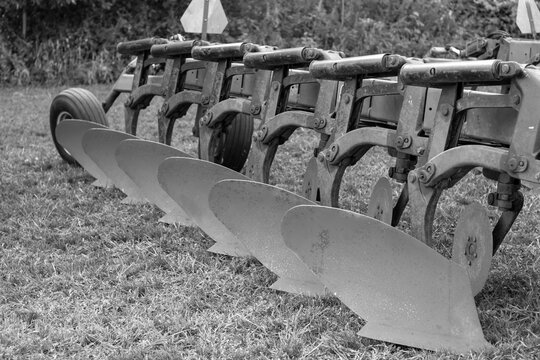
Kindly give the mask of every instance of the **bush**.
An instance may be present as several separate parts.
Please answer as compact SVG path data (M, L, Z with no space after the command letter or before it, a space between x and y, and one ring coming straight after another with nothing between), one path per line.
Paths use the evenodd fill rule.
M390 52L411 56L422 56L431 46L452 43L463 44L467 40L500 29L519 35L514 24L516 2L511 0L353 0L331 0L221 0L230 22L223 35L212 35L210 40L228 42L245 40L282 47L312 46L343 51L350 55ZM0 6L0 82L12 84L45 83L93 83L113 81L129 59L116 54L115 45L121 41L152 36L166 37L182 31L179 19L191 1L161 0L135 0L128 2L117 0L4 0Z

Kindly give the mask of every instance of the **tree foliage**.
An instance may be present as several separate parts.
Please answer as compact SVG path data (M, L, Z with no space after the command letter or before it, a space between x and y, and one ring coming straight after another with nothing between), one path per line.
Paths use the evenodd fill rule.
M308 0L221 0L230 22L222 35L211 36L212 41L229 42L243 40L282 47L301 46L313 46L344 51L349 55L389 52L412 56L422 56L431 46L451 43L462 44L473 37L485 35L491 31L502 30L519 35L514 23L516 0ZM127 60L118 56L115 51L116 44L121 41L152 36L166 37L183 31L179 19L191 0L133 0L128 2L116 0L3 0L0 5L0 82L100 82L113 80Z

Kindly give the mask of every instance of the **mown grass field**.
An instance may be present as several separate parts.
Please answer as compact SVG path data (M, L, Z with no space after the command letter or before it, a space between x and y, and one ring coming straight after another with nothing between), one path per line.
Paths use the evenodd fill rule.
M230 258L205 252L213 242L198 229L164 225L157 222L162 213L151 204L133 206L119 204L124 195L118 190L94 188L90 185L93 180L83 169L66 165L56 153L49 133L48 106L60 88L2 88L0 96L0 359L76 358L81 359L350 359L456 359L453 355L417 350L360 338L356 334L364 322L333 297L313 298L277 292L267 289L276 277L253 259ZM494 260L490 276L484 289L475 299L486 338L496 347L492 352L466 355L470 359L539 359L540 352L540 194L524 189L526 201L523 212ZM462 206L472 201L485 201L485 194L495 187L476 172L441 198L435 226L435 236L443 253L449 254L454 226ZM342 190L343 207L363 212L367 207L370 190L377 179L385 174L389 157L381 150L375 150L348 172ZM300 132L280 150L274 168L272 182L290 190L300 190L299 179L315 141L308 133ZM181 120L176 127L174 145L195 155L196 143L191 136L191 123ZM155 117L158 100L141 117L140 137L155 140L157 131ZM122 105L116 105L108 117L112 128L123 129ZM102 99L108 89L104 85L89 88ZM407 229L408 212L404 214L402 229ZM498 213L490 207L490 217Z

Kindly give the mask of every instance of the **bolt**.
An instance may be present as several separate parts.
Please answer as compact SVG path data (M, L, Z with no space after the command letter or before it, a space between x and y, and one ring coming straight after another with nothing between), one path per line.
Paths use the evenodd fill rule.
M511 71L509 70L511 70L509 65L505 63L506 64L502 64L501 69L502 73L507 74Z
M351 100L349 95L347 94L344 95L344 100L345 104L349 104Z
M513 102L515 105L519 105L521 100L519 95L514 95L512 98Z
M398 65L398 58L396 56L390 55L387 58L387 66L392 67Z
M262 58L263 62L266 62L267 60L267 55L263 55Z
M255 132L253 137L255 141L261 141L263 137L263 135L262 130L261 132L260 130Z
M512 158L510 159L509 159L507 164L509 169L513 172L517 169L518 165L518 160L516 158Z
M425 183L427 182L429 177L426 171L424 170L420 170L418 174L418 178L420 182Z
M434 76L436 73L436 69L435 68L431 68L429 72L430 74L430 75Z
M276 91L278 90L280 85L279 82L274 82L273 85L273 90Z
M202 103L203 105L207 105L209 103L210 99L211 98L207 95L204 95L202 98Z
M305 48L302 54L305 60L313 60L316 58L317 54L315 50L316 49L310 48Z
M325 127L326 125L326 120L324 118L318 119L320 118L315 118L314 121L314 127L317 129L321 129Z
M404 139L403 136L398 136L396 139L396 147L401 148L402 148L404 143Z
M325 158L326 158L325 156L325 152L323 151L324 152L320 152L317 157L317 158L321 163L324 162Z
M254 115L258 115L261 111L261 106L257 104L258 105L251 105L250 108L250 113Z
M413 184L416 182L417 178L416 174L412 172L409 175L409 182Z
M522 160L520 160L519 163L519 167L524 167L525 166L525 162Z
M425 148L423 147L418 147L416 150L417 154L419 155L423 155L425 152Z
M210 123L213 117L213 113L211 111L201 118L200 123L201 125L206 126Z
M445 105L442 109L442 115L444 116L448 116L450 112L449 108L446 106Z
M336 157L339 151L339 147L337 144L333 144L330 148L328 152L327 150L325 156L327 161L332 162Z

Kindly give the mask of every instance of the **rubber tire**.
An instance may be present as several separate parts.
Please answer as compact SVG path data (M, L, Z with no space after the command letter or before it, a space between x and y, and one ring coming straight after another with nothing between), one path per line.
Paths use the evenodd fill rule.
M66 119L74 119L85 120L107 126L108 128L108 123L105 112L102 105L96 97L88 90L80 88L69 88L56 95L51 104L50 109L50 128L53 141L56 148L61 158L70 164L78 165L77 161L70 155L68 151L59 144L56 138L55 130L59 122Z
M229 168L235 171L241 171L247 159L250 150L254 128L254 121L251 115L238 113L240 114L231 115L233 118L228 126L226 126L220 135L220 139L214 139L211 141L215 144L210 147L217 147L219 154L215 159L216 163ZM226 124L228 119L224 120Z

